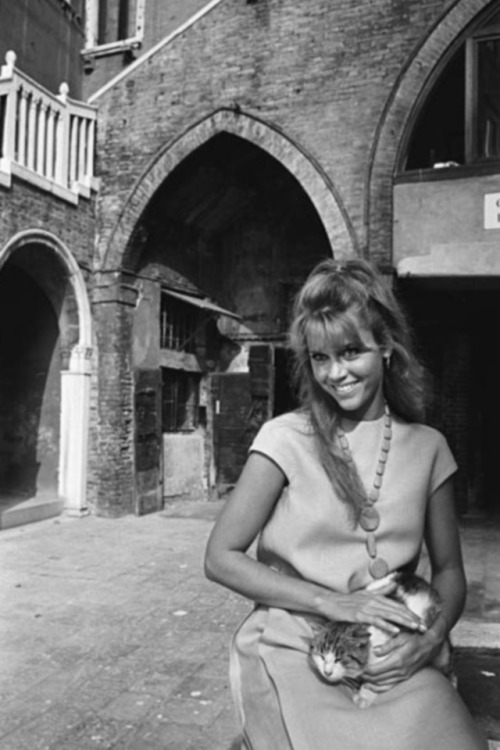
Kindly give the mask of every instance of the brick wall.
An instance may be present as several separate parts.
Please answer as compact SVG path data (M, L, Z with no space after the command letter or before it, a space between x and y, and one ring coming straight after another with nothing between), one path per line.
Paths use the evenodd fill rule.
M84 268L91 269L93 262L95 222L95 207L94 198L90 201L81 198L78 206L74 206L20 180L14 179L10 189L0 189L0 241L2 246L15 235L20 232L36 229L40 229L50 232L67 246L79 264Z
M238 119L238 111L255 124L264 123L269 131L282 134L324 177L325 190L339 208L334 219L340 226L328 235L341 238L332 253L366 253L385 266L391 267L392 181L399 147L407 121L431 71L453 41L480 10L489 4L484 0L386 0L298 3L293 0L228 0L216 5L193 26L141 62L132 65L126 75L93 103L99 104L98 171L103 183L99 199L97 265L111 272L133 258L135 225L162 179L168 174L170 155L185 136L224 107ZM131 383L127 360L130 344L129 322L116 306L96 315L101 347L109 353L109 366L99 364L100 453L121 487L133 471L130 419ZM112 480L102 502L131 504L126 489L122 500L111 500ZM108 484L105 467L101 471L103 486Z
M134 51L132 57L129 51L117 51L98 57L87 58L86 75L83 84L85 98L96 92L112 78L118 74L137 57L143 54L165 37L173 33L207 5L206 0L151 0L147 0L143 34L140 49ZM135 8L134 6L129 18L129 25L132 36L135 23ZM108 0L107 5L111 13L117 8L120 0Z
M219 4L191 28L130 73L96 102L100 105L99 166L105 183L102 195L103 223L103 247L136 178L147 170L158 153L190 127L219 108L237 105L244 111L280 128L325 169L355 227L360 247L367 247L366 224L367 183L377 130L395 84L417 48L450 2L365 2L361 14L359 2L301 4L266 0L251 4L238 0ZM378 205L378 210L387 214L391 206ZM390 169L394 160L394 152L388 160Z

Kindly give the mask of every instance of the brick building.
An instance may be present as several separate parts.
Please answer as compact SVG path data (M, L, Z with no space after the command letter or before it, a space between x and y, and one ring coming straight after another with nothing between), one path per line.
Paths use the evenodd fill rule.
M0 472L0 493L34 495L57 489L68 510L113 515L154 511L174 497L208 498L234 483L251 438L263 420L294 405L287 378L286 328L293 293L320 258L364 255L376 261L409 309L422 355L432 374L436 398L428 419L445 431L460 463L458 500L460 513L494 513L498 508L494 489L495 429L500 413L496 378L500 266L500 97L495 87L500 71L500 3L481 0L385 0L301 3L291 0L215 0L204 2L40 0L67 25L52 27L47 44L54 50L67 47L68 33L80 35L82 53L78 59L60 54L85 104L69 100L75 115L85 119L73 139L68 133L68 163L82 168L68 183L76 199L33 179L34 167L19 167L19 147L11 153L11 178L0 183L2 210L0 245L1 334L7 353L1 376L0 454L9 471ZM55 87L53 66L40 66L39 84ZM14 67L24 70L22 50L33 50L27 29ZM6 163L8 122L4 107L2 162ZM94 163L92 122L97 119ZM34 69L26 52L26 73Z

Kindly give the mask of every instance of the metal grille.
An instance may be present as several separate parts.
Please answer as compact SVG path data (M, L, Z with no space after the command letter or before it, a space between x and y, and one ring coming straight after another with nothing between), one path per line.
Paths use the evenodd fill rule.
M161 348L194 353L195 349L195 339L198 321L198 311L193 306L177 300L166 294L162 294L161 299L160 344Z

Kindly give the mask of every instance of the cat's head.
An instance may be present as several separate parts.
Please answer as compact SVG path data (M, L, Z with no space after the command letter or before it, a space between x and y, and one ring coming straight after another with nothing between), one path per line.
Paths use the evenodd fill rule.
M335 683L358 679L362 674L367 662L369 653L369 636L366 626L349 623L333 623L316 633L310 644L309 657L313 667L325 681Z
M358 661L348 656L341 657L333 652L328 652L324 653L311 651L310 657L315 669L325 681L332 683L338 683L348 680L357 679L361 676L363 669Z

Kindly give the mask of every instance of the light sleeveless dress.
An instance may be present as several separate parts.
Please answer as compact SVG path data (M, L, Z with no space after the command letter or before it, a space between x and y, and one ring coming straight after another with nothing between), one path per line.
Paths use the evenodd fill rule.
M408 680L377 696L371 706L361 709L354 704L348 687L326 684L313 672L308 659L308 645L313 631L306 615L277 608L257 606L238 629L232 642L230 675L234 700L239 710L246 748L256 750L485 750L487 746L455 689L441 673L430 667L421 670ZM318 460L314 439L306 414L295 412L275 418L263 426L250 449L270 457L281 469L289 481L260 537L257 550L258 559L283 573L298 576L340 592L350 592L366 586L371 581L365 531L351 528L345 505L336 497ZM421 550L427 499L457 468L443 435L433 429L394 418L391 448L377 506L381 519L377 534L377 550L393 570L416 561ZM383 419L344 425L350 446L365 488L371 488L378 459Z

